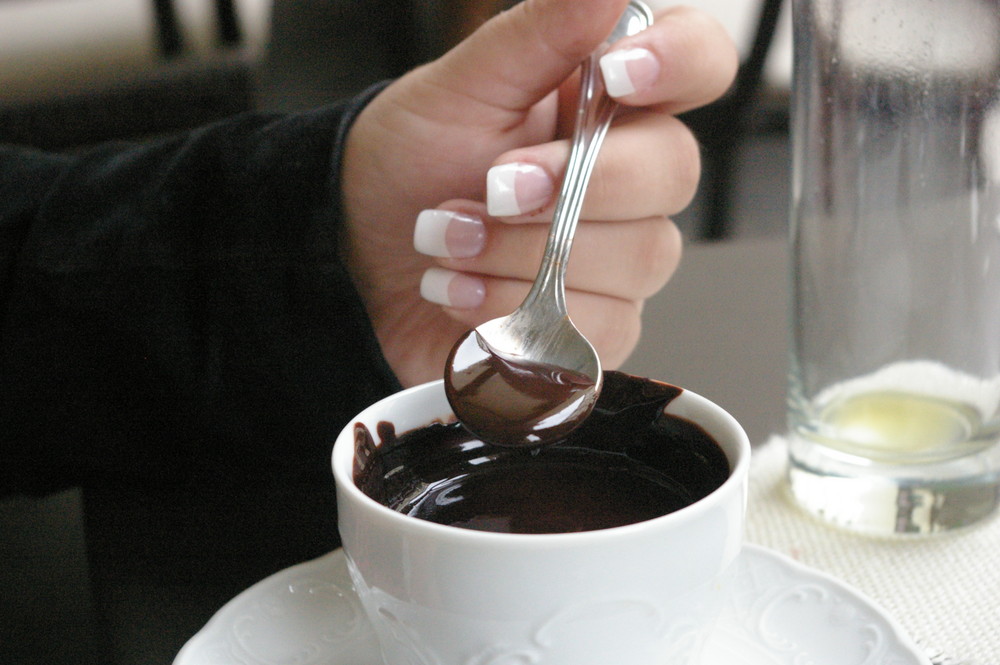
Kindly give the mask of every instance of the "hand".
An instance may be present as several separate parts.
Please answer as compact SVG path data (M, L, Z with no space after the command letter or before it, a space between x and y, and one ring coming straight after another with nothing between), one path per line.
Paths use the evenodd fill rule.
M607 35L625 7L625 0L527 0L494 18L439 60L412 71L379 94L358 118L347 140L342 182L347 222L342 240L344 258L366 306L385 356L405 386L442 377L447 352L462 333L482 322L509 313L522 301L538 268L568 151L578 87L578 65ZM700 170L698 146L690 132L673 115L718 98L730 85L738 63L735 48L724 29L705 14L687 7L661 11L653 28L614 44L601 62L611 89L623 104L599 156L585 201L567 274L567 302L571 318L596 347L607 370L615 368L628 357L639 339L643 301L663 286L679 262L682 239L668 216L682 210L694 195Z

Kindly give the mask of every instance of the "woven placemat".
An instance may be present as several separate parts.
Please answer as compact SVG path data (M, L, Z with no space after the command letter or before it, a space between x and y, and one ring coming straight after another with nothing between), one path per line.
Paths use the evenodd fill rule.
M848 533L825 524L795 506L784 481L788 446L782 438L774 437L754 451L748 509L747 540L783 553L807 565L830 574L862 591L893 616L936 661L957 665L1000 665L1000 516L993 517L975 527L943 535L879 538Z

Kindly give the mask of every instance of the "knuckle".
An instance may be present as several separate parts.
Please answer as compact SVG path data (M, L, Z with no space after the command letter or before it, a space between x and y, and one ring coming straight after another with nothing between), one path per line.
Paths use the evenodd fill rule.
M634 256L635 276L636 281L631 292L642 298L646 298L656 293L667 283L679 264L682 244L680 233L675 224L667 218L655 220L648 235L638 246Z
M673 132L674 138L670 152L673 156L672 173L672 196L666 212L670 214L674 214L687 207L695 196L701 176L701 147L693 133L686 126L682 126L682 131Z

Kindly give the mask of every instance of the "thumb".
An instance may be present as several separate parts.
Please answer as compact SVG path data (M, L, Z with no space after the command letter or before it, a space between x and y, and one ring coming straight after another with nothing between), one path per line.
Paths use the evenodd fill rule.
M437 84L451 91L509 111L524 111L542 99L560 84L611 32L627 4L627 0L526 0L496 16L434 64L432 75L437 79Z

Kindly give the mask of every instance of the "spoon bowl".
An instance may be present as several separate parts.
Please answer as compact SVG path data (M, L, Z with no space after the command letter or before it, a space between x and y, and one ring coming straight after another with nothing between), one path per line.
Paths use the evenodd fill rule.
M592 346L567 317L551 321L542 328L532 310L520 309L513 315L492 320L467 333L454 347L448 360L445 383L446 394L456 414L466 427L480 437L496 445L517 446L541 445L562 438L576 427L592 409L599 393L602 377L600 359Z
M570 155L541 266L528 296L512 314L486 322L465 334L453 347L446 364L444 381L447 397L458 419L477 436L497 445L536 446L557 441L581 424L594 407L602 385L602 368L597 352L571 321L565 303L565 271L586 188L601 145L617 105L606 93L597 70L597 61L611 43L649 27L654 19L648 7L638 0L631 1L607 40L582 63L578 107Z

